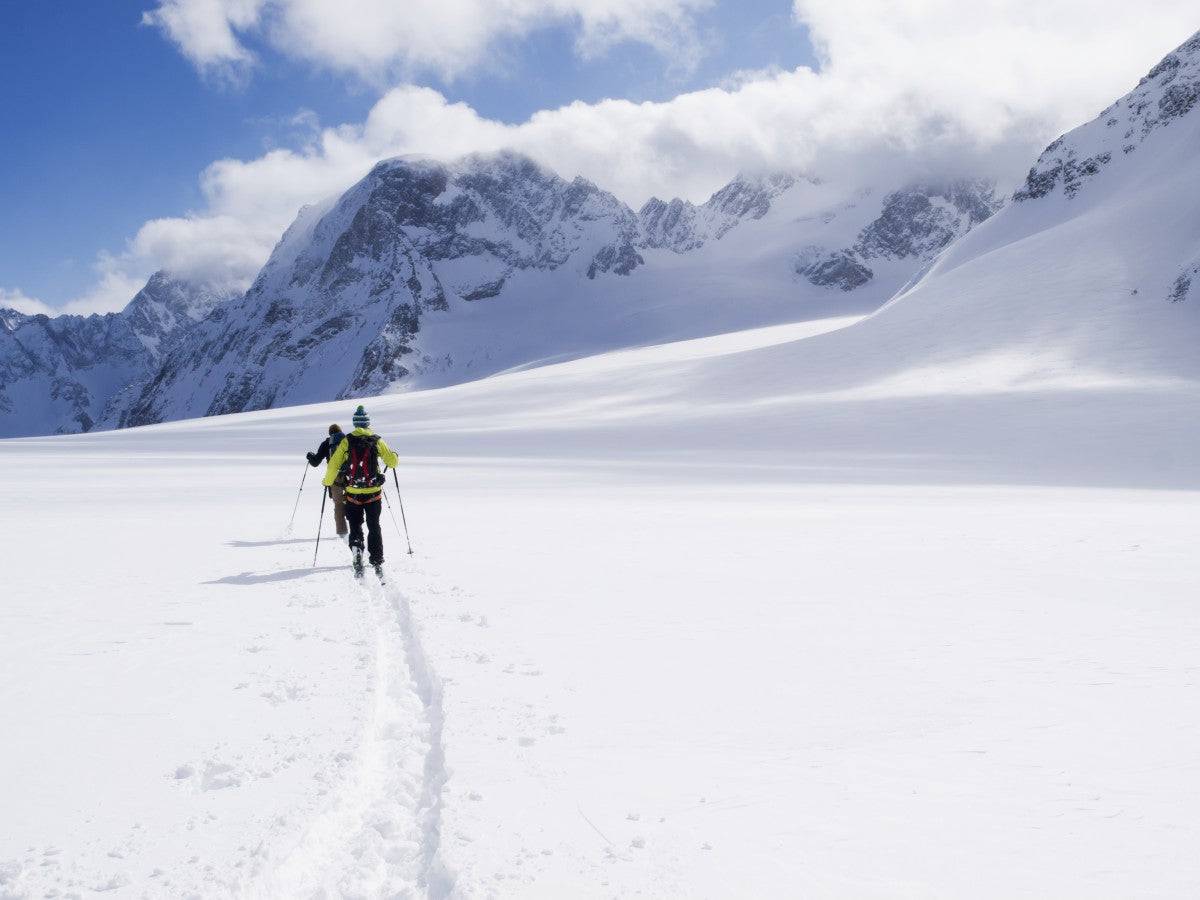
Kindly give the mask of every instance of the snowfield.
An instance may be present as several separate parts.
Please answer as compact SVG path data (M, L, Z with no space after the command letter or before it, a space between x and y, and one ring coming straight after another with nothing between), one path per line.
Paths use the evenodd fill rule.
M316 567L311 566L320 494L310 473L293 535L283 534L305 460L331 420L347 424L350 403L273 410L110 433L0 442L7 580L2 616L0 896L714 896L1187 896L1199 889L1200 725L1192 715L1200 670L1195 537L1199 512L1194 381L1065 371L1014 386L1012 365L982 362L941 383L901 377L812 389L761 374L786 356L792 366L885 321L879 317L784 326L516 371L473 384L367 400L376 427L402 455L401 483L416 554L409 558L386 515L390 584L355 583L328 520Z
M387 515L389 583L355 582L329 522L314 566L319 490L310 474L294 533L284 534L305 459L334 421L347 425L353 402L291 407L107 433L0 441L5 592L0 617L0 897L112 896L381 897L996 897L1178 898L1200 895L1200 612L1196 544L1200 514L1200 296L1200 35L1159 64L1130 95L1047 149L1012 202L949 246L916 281L871 315L789 324L753 317L735 286L716 284L732 333L563 360L599 350L580 318L577 345L503 358L516 368L473 383L366 399L375 427L402 456L399 472L416 553L407 557ZM551 314L517 304L519 331L565 324L576 295ZM174 370L170 396L191 404L206 388L188 367ZM268 340L264 365L288 357Z

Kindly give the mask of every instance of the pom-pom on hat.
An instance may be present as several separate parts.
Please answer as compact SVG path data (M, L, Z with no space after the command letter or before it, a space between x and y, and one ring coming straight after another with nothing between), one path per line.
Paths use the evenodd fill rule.
M353 414L352 421L355 428L365 428L370 426L370 418L362 405L359 405Z

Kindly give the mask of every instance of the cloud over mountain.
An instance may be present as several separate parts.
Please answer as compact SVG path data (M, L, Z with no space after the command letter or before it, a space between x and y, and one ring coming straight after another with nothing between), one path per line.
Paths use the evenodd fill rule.
M657 190L700 201L740 170L801 170L827 177L859 177L898 182L908 177L982 175L1010 184L1018 179L1032 154L1062 131L1092 116L1113 96L1126 92L1147 68L1196 28L1194 5L1184 0L1159 0L1143 4L1049 0L1034 7L1011 0L932 0L902 8L886 0L795 0L794 11L821 58L820 68L743 73L719 87L685 93L661 103L612 99L543 110L516 124L492 120L428 87L405 83L384 92L363 122L324 128L307 146L273 150L253 160L217 160L201 176L207 206L183 217L156 219L142 227L120 260L137 277L162 268L221 283L247 284L299 207L337 193L361 178L379 158L411 154L447 159L469 152L513 148L561 171L580 172L636 206ZM466 32L441 45L436 38L475 10L475 3L442 3L419 23L409 5L356 3L352 14L318 0L165 0L150 16L200 65L248 62L253 56L239 35L255 34L283 49L336 69L354 69L352 55L366 65L438 66L443 48L466 66L504 29L531 29L548 16L578 20L584 44L630 38L654 44L671 22L686 30L691 3L667 1L642 3L519 2L488 5ZM497 25L497 9L507 10L511 22Z

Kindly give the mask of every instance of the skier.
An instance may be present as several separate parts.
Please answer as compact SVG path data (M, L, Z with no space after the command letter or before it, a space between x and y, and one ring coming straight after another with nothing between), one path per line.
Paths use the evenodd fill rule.
M315 468L323 462L329 463L332 454L341 443L345 437L339 425L333 424L329 426L328 434L315 451L306 454L309 465ZM348 535L344 481L335 476L334 483L326 488L332 501L337 535L344 538Z
M388 446L385 441L370 429L370 418L361 404L353 414L354 429L332 451L324 480L325 486L331 486L339 476L344 477L346 497L346 511L350 528L349 545L352 549L355 574L361 576L363 569L363 523L365 518L368 531L367 546L369 561L379 576L383 578L382 565L384 561L382 531L380 524L383 486L386 480L379 466L380 459L387 467L396 468L399 458Z

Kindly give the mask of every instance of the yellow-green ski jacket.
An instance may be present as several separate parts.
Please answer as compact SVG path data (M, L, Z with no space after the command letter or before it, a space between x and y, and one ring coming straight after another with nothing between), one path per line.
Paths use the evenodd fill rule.
M332 486L346 461L348 453L348 441L343 439L338 445L330 457L323 482L326 487ZM398 455L390 449L383 439L379 438L376 444L379 459L388 467L396 468L398 464ZM347 486L345 489L348 494L358 495L376 493L380 491L380 487L362 488ZM376 433L367 428L355 428L350 434L362 437L371 436Z

